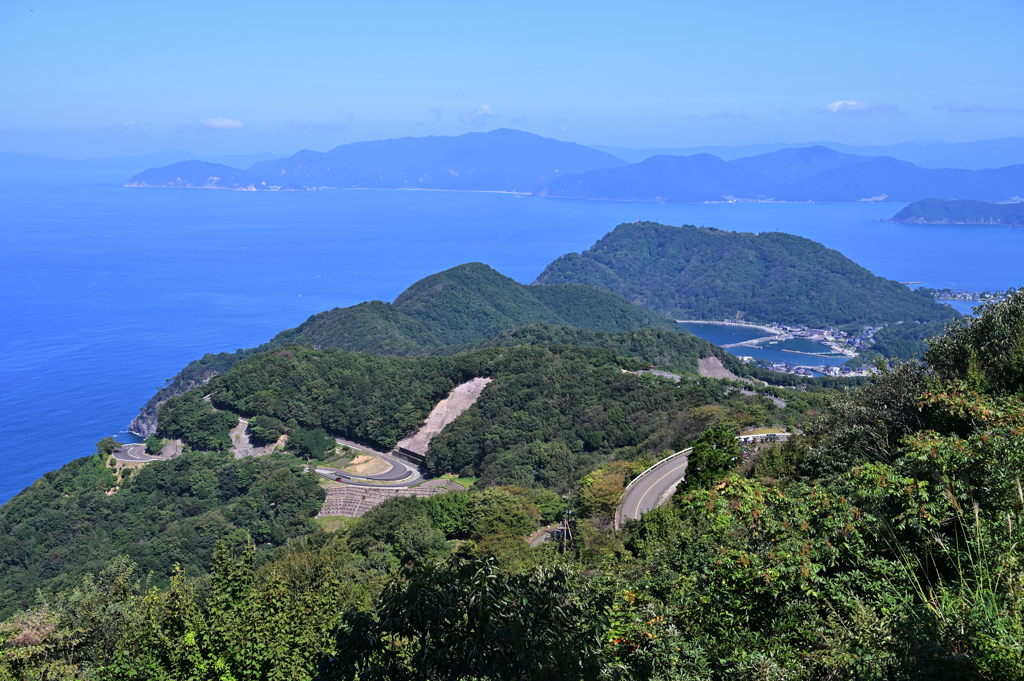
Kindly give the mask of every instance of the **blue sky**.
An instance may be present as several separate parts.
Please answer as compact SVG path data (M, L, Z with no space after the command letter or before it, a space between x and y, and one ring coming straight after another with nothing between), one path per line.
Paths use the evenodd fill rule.
M324 149L358 140L514 127L570 141L637 148L830 140L855 144L883 144L914 140L966 141L1024 134L1024 4L1018 0L957 2L554 2L482 3L105 1L101 3L4 0L0 14L0 150L75 157L143 154L163 150L185 150L208 155Z

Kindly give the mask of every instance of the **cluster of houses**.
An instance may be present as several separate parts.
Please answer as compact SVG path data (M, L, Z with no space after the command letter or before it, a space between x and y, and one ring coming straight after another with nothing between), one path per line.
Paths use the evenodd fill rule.
M794 364L782 361L774 361L764 367L771 371L798 375L808 377L814 377L816 373L828 376L845 377L868 376L878 371L872 366L865 366L858 369L854 369L848 366L835 366L825 365L812 367ZM746 358L751 360L754 358Z

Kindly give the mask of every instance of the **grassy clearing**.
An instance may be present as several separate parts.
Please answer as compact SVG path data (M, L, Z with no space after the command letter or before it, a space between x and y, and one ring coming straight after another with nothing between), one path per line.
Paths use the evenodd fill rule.
M315 521L325 532L334 532L346 529L358 519L342 516L327 516L329 517L316 518Z
M468 490L474 485L478 478L474 477L459 477L454 474L447 474L440 477L451 480L462 486Z

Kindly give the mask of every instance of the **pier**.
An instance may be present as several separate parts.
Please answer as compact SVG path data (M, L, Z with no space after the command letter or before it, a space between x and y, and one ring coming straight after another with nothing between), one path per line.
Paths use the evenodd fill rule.
M774 340L779 341L787 340L787 337L783 335L774 335L772 336L767 336L734 343L726 344L718 346L722 348L730 348L744 346L756 347L760 343Z

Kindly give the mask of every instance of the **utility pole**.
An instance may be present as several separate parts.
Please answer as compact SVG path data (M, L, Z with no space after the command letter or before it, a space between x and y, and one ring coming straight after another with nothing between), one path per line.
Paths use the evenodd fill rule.
M570 517L572 514L572 497L571 492L567 494L568 501L567 508L561 524L562 534L562 553L565 553L567 544L571 541Z

